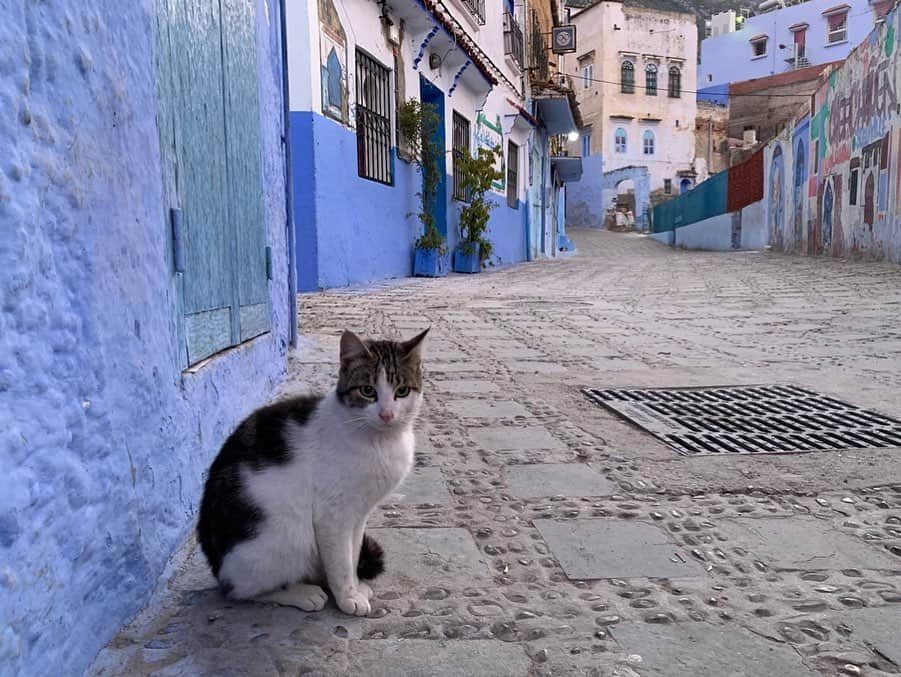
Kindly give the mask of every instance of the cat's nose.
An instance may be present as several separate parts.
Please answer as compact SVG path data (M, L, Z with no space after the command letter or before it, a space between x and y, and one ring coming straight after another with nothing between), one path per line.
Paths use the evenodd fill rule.
M390 423L394 418L394 412L385 410L380 412L379 416L384 423Z

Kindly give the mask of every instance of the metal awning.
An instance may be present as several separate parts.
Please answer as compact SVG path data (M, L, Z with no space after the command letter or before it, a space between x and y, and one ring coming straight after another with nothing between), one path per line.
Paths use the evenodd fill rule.
M551 165L556 171L561 180L565 182L576 182L580 180L583 172L582 158L578 156L551 157Z
M562 134L578 131L568 97L561 96L559 97L547 97L537 99L538 115L548 132L553 135Z

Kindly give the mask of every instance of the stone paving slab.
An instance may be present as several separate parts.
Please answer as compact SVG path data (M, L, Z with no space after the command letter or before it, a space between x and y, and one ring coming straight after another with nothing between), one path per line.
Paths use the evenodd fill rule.
M517 360L509 363L509 368L515 372L529 374L554 375L566 374L568 370L566 366L549 362L545 362L530 360Z
M573 580L594 579L625 579L642 577L661 578L675 578L705 576L704 569L698 562L677 557L678 547L665 531L655 525L639 521L600 518L596 519L579 519L559 522L550 520L534 520L534 524L568 577Z
M444 380L435 382L436 387L441 391L448 393L462 394L475 393L473 394L492 393L498 391L498 386L490 381L466 380Z
M705 623L690 622L666 625L642 624L625 624L611 628L611 634L624 651L633 656L640 656L642 660L633 659L642 677L814 677L820 673L804 665L800 656L788 645L763 638L739 627L726 627Z
M440 468L435 466L415 467L387 502L394 502L412 504L437 504L449 502L450 497L445 480Z
M840 620L852 629L851 638L874 648L901 668L901 607L896 606L882 607L856 610L842 615Z
M462 641L412 640L372 640L351 642L348 653L350 665L349 674L378 677L527 677L532 662L523 649L517 645L495 640L466 640Z
M812 517L797 516L790 518L774 518L760 517L731 519L720 522L719 528L729 539L733 546L739 546L750 551L766 564L780 569L803 570L864 568L869 569L890 569L898 567L898 562L878 549L869 547L857 540L836 531L829 522Z
M449 400L444 404L456 415L467 418L484 418L491 419L502 418L531 417L530 412L520 404L514 401L496 400L483 400L464 399L460 400Z
M469 434L473 441L487 451L555 450L564 448L563 444L549 433L545 428L536 426L524 426L518 427L501 426L497 427L478 428L470 430Z
M373 586L376 592L387 589L408 590L412 588L433 585L462 588L472 584L474 580L487 580L489 576L487 565L468 531L460 528L376 528L367 531L382 545L385 552L386 573L377 579Z
M570 463L566 464L535 464L506 466L504 473L509 494L518 498L536 498L552 496L606 496L616 493L618 486L601 476L588 465L579 463Z
M675 251L638 236L593 231L572 233L582 254L564 261L534 262L486 274L435 280L395 281L350 293L327 291L301 296L300 347L292 353L282 395L326 388L334 384L341 327L374 336L407 337L431 325L426 362L426 400L417 429L417 462L423 470L410 478L408 496L388 499L374 510L371 530L386 548L387 573L374 582L373 611L367 618L349 618L330 603L314 615L267 604L235 604L216 591L208 567L189 541L156 592L163 598L123 629L97 660L95 677L148 677L165 669L170 677L227 674L228 670L311 677L365 675L384 669L397 676L419 669L426 652L440 657L439 667L465 665L459 674L474 674L484 664L493 675L528 658L527 677L669 677L670 660L699 660L687 674L729 677L746 669L731 651L734 643L763 677L797 677L801 659L827 677L854 675L885 677L898 673L885 657L897 644L901 595L901 455L893 449L718 459L685 458L586 400L580 387L649 387L787 382L901 418L901 344L896 313L901 304L901 267L803 257ZM616 487L616 493L585 497L573 481L560 496L513 496L520 480L506 473L511 464L551 463L583 463ZM777 534L747 531L754 518L769 520Z

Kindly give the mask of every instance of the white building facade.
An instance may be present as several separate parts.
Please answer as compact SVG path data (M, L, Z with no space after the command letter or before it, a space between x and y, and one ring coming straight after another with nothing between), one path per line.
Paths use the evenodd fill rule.
M489 236L494 248L494 263L502 265L556 253L555 204L541 204L538 213L527 202L535 181L546 187L552 180L544 123L532 109L526 65L526 23L529 7L511 2L485 4L483 0L303 0L288 5L292 143L295 150L294 190L299 288L304 291L410 275L414 241L421 231L418 213L419 174L398 146L396 110L412 98L434 105L441 119L440 131L445 149L445 177L434 208L435 221L450 250L457 245L459 214L463 206L453 159L465 152L474 154L479 147L501 146L503 178L495 183Z
M600 225L618 184L631 179L635 193L637 226L641 225L652 192L671 196L690 189L698 179L695 164L696 70L697 30L694 16L675 6L668 10L648 8L637 2L607 0L572 14L572 21L577 27L581 46L573 58L567 57L568 70L575 70L577 97L584 124L578 145L573 144L569 151L583 156L584 179L570 191L569 206L575 222L584 225Z

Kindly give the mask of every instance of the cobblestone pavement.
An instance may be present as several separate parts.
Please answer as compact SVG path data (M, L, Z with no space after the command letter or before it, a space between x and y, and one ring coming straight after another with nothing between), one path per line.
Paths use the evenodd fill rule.
M586 400L580 387L794 383L901 418L901 269L887 265L749 253L678 252L636 235L576 231L579 256L440 280L403 280L368 289L301 296L303 345L293 360L286 393L332 384L339 336L345 327L370 335L407 336L431 324L427 398L414 477L374 513L370 526L387 551L388 573L377 581L372 617L356 620L330 608L315 615L269 605L231 604L221 597L192 543L179 552L155 601L99 655L92 675L464 675L733 676L880 675L901 673L901 450L890 449L767 456L685 457Z

